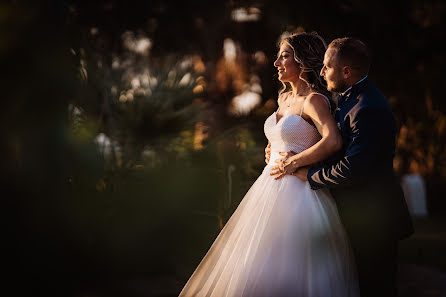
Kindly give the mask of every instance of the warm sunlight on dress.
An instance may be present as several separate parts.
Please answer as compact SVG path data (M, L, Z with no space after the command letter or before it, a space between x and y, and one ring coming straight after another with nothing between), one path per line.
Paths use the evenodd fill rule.
M298 115L292 114L285 115L276 124L276 112L266 120L264 127L265 133L271 144L271 155L270 162L248 192L182 291L180 296L208 296L223 297L227 296L278 297L290 296L309 297L349 297L359 296L352 257L346 235L340 221L334 201L328 192L320 190L314 191L310 189L308 182L304 182L291 175L275 181L270 173L274 160L282 157L277 153L290 150L298 153L308 148L319 140L320 136L315 128Z

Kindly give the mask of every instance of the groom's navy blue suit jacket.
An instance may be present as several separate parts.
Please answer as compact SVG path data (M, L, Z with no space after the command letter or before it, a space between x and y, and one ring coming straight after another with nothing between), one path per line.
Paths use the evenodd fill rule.
M308 173L308 179L312 189L317 189L329 187L337 204L341 218L348 233L358 234L362 233L393 238L405 238L413 232L412 223L402 191L393 169L393 162L395 147L396 125L393 114L387 101L383 95L370 81L367 79L355 85L340 98L336 112L335 118L343 139L343 149L322 165L312 167Z

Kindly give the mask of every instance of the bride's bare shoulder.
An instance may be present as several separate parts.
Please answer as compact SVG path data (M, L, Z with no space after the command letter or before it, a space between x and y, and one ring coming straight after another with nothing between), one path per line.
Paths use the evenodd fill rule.
M326 95L319 93L310 93L306 99L306 104L307 106L311 106L315 108L327 108L327 106L330 110L330 100Z

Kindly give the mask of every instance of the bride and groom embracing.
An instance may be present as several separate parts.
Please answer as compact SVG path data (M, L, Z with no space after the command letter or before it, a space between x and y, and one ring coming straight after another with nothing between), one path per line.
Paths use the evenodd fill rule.
M269 142L265 151L267 164L262 173L249 190L181 292L179 296L240 296L259 297L266 296L283 297L287 296L310 297L396 296L397 241L410 235L413 229L403 194L393 170L396 126L392 112L384 96L369 80L370 55L368 49L361 41L351 38L339 38L331 42L327 48L325 41L316 33L297 33L283 39L274 65L284 86L278 98L279 109L267 118L263 129ZM331 92L340 94L336 107L333 102Z

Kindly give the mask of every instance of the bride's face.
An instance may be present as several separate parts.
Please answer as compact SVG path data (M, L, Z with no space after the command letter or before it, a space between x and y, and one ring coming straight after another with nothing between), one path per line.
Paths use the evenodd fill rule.
M294 82L298 81L301 72L301 68L294 58L294 51L287 43L283 42L281 46L279 51L278 56L274 64L278 71L278 77L280 81L285 82Z

